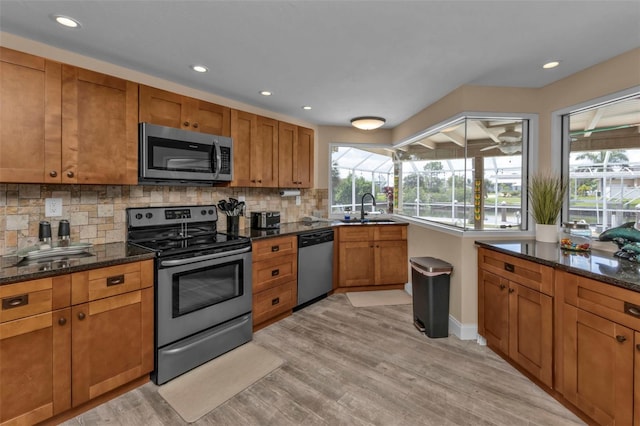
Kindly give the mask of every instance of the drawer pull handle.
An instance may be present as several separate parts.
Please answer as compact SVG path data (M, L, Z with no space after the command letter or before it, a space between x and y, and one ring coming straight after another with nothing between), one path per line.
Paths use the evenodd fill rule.
M515 269L514 265L507 263L504 264L504 269L509 272L514 272L515 270Z
M277 245L271 247L271 252L278 252L279 250L279 246Z
M277 298L272 299L271 304L273 305L271 306L279 304L279 297L275 297Z
M276 270L272 270L271 275L274 276L278 276L279 274L279 269L274 269Z
M2 309L5 310L15 308L22 306L28 305L29 301L29 297L28 293L23 295L18 296L2 299Z
M634 305L628 302L624 302L624 312L628 314L636 317L640 317L640 306Z
M58 319L58 323L60 326L64 326L65 325L67 321L66 318L62 317Z
M124 274L120 274L122 275L112 276L107 278L107 287L117 285L124 284L125 282L125 278Z
M506 287L506 285L502 284L500 284L499 288L501 289L499 290L504 290Z
M78 319L80 320L84 320L86 316L84 312L79 312L77 316Z
M624 336L622 335L618 335L617 334L616 339L619 343L622 343L626 341L628 339Z
M513 288L509 288L508 292L511 293L512 293L516 290Z

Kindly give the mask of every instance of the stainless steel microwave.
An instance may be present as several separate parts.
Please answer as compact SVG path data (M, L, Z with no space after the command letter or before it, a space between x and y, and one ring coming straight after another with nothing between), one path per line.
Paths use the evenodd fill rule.
M156 125L148 123L139 123L139 184L169 185L210 185L216 182L230 182L233 177L233 144L231 138Z

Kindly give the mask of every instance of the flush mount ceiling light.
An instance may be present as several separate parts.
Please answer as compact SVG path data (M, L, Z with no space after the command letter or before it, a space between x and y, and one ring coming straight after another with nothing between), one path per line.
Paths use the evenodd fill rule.
M79 21L76 20L67 16L61 15L53 15L52 18L59 24L68 28L78 28L81 26Z
M264 91L260 91L259 93L264 96L271 96L273 93L271 91L263 90Z
M208 69L206 66L200 65L193 65L191 66L192 70L193 70L200 73L205 73L209 70Z
M303 108L301 109L306 110L310 110L313 108L310 106L306 105L301 107Z
M543 66L544 69L550 69L554 68L558 66L560 62L558 61L552 61L545 63Z
M379 117L367 116L357 117L351 120L351 124L355 127L359 129L366 130L373 130L378 128L384 125L386 121L384 118Z

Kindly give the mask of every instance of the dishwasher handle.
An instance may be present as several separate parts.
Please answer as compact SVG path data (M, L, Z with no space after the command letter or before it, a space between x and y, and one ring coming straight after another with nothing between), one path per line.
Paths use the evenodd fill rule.
M298 237L298 247L302 248L324 243L331 242L334 240L334 234L333 229L329 231L323 231L310 233L300 234Z

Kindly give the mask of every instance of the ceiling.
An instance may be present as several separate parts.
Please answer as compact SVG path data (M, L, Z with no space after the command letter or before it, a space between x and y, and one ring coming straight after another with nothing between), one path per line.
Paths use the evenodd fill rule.
M394 127L463 84L537 88L640 46L640 1L453 1L162 1L78 0L68 1L0 0L0 30L101 60L318 125L348 126L351 118L363 115L384 116L387 128ZM51 19L52 14L70 15L81 23L79 30L60 27ZM560 67L543 71L541 65L550 60L560 60ZM207 65L209 73L194 73L189 67L194 64ZM274 92L269 98L258 94L261 89ZM303 104L313 107L308 112L302 109Z

